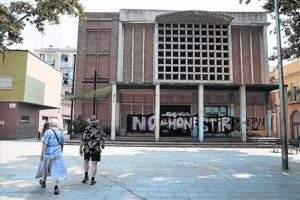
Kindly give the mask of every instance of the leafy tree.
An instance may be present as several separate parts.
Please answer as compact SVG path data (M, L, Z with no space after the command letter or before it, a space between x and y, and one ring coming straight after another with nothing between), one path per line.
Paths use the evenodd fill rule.
M283 45L282 54L282 58L285 59L290 59L299 58L300 56L300 1L298 0L279 0L279 11L281 19L281 23L283 30L284 35L286 38ZM263 7L266 11L268 13L274 18L275 16L274 9L275 11L275 0L266 0L266 1ZM250 0L240 0L240 3L244 3L248 4L252 1ZM275 59L277 55L273 54L270 59Z
M4 52L9 46L15 43L21 43L23 39L21 36L21 32L24 28L27 22L34 25L38 31L43 32L46 23L54 24L58 24L60 15L69 15L78 16L83 19L84 13L82 5L79 2L79 0L30 0L32 1L24 0L19 1L13 1L8 4L0 3L0 52Z

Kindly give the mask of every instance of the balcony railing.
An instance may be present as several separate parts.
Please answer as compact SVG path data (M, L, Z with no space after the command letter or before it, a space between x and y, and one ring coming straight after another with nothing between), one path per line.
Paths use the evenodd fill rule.
M298 103L299 102L300 104L300 93L296 93L298 94L292 94L288 95L288 102L291 103Z

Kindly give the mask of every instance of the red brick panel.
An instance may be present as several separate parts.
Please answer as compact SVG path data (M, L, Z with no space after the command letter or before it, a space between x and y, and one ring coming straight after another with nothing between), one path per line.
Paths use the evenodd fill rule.
M109 101L103 101L97 104L97 118L98 118L100 123L102 126L103 127L110 127L111 116L110 111L111 109Z
M184 104L190 104L191 103L193 98L191 97L193 97L192 94L181 94L181 102Z
M147 115L155 113L154 112L154 106L152 105L144 105L144 114Z
M132 58L132 26L130 25L124 25L124 42L123 59L123 81L129 83L127 82L131 82L131 76Z
M253 103L256 104L261 105L265 105L266 104L266 100L267 96L266 98L265 94L261 93L263 94L258 94L254 96Z
M84 78L89 77L95 76L94 75L95 69L97 69L97 55L93 54L88 54L87 56L86 54L85 65L83 67L84 71L83 69L83 76L81 82ZM86 85L85 83L84 85Z
M79 117L81 115L82 117L83 113L82 110L83 112L83 102L80 100L78 100L74 102L74 113L75 117Z
M131 105L126 105L122 104L121 107L121 114L120 112L121 116L121 120L120 118L121 122L121 127L125 129L126 131L127 127L127 115L130 114L131 114Z
M160 96L160 100L161 104L169 104L170 102L170 98L169 94L165 93L161 93Z
M243 66L244 82L245 84L250 83L252 83L252 72L251 67L250 50L250 28L248 27L242 27L242 48Z
M232 26L231 30L232 42L232 60L233 78L233 82L236 83L241 83L241 74L240 61L241 63L240 56L240 34L239 30L240 30L238 26Z
M145 93L144 96L144 102L147 103L153 103L154 101L154 93Z
M92 116L93 110L93 104L90 100L89 102L83 102L83 115L85 119L89 117L91 114Z
M252 27L252 44L253 60L254 78L254 83L258 84L262 83L262 79L261 72L262 68L261 63L261 48L260 39L260 35L262 32L262 28L260 27Z
M141 94L135 93L133 96L133 103L143 103L144 101L144 96Z
M246 103L249 104L253 104L254 103L254 99L253 101L254 97L254 96L250 94L246 94ZM247 92L246 91L246 93L247 93Z
M109 52L110 52L110 33L111 35L110 31L108 31L100 30L99 33L99 48L98 52L104 53Z
M86 53L95 53L99 50L97 49L98 47L98 42L97 44L98 38L98 31L96 30L87 30L86 33Z
M123 93L125 94L121 93L121 102L124 103L128 103L132 102L132 94L128 93Z
M144 105L134 105L132 106L133 108L133 112L132 110L133 114L142 114L143 106Z
M144 77L145 82L152 82L153 80L153 70L154 62L153 64L154 54L154 46L153 48L154 42L154 25L146 25L145 28L145 53L144 74L145 72Z
M204 102L205 104L216 105L221 105L228 104L230 103L229 99L229 95L225 93L219 93L211 91L204 92L205 94L204 99L205 97Z
M204 104L209 101L209 95L205 90L204 95L203 99L204 103ZM198 97L197 98L198 100ZM197 106L198 106L198 105L197 104Z
M109 77L109 64L110 56L108 55L99 55L98 58L98 72L101 78L102 77Z
M254 105L254 117L259 119L261 123L263 120L264 122L264 124L260 124L258 133L259 132L261 136L265 137L268 136L267 125L267 116L266 118L267 114L266 107L265 105Z
M171 102L169 103L176 104L180 104L182 100L180 93L175 94L177 93L173 94L175 93L169 95L171 95Z
M133 72L134 70L133 82L141 82L142 80L142 68L143 50L143 25L134 25L134 63Z

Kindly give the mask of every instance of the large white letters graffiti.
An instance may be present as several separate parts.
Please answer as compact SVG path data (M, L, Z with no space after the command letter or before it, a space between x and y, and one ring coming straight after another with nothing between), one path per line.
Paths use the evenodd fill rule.
M192 130L198 127L198 118L196 114L192 116L185 113L176 115L175 113L168 113L164 115L161 115L160 120L160 128L163 130ZM231 132L235 130L240 130L240 119L235 117L227 116L221 117L204 117L204 133L227 133ZM153 132L155 124L154 115L136 115L132 114L127 116L127 131L132 132ZM256 131L260 130L264 130L265 126L265 120L258 118L247 118L247 129L250 130Z

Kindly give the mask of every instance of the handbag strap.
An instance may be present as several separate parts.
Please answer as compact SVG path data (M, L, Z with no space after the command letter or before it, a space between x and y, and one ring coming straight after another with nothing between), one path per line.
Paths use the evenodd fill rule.
M59 141L58 137L56 133L53 129L51 129L54 133L56 138L59 145L61 145Z

